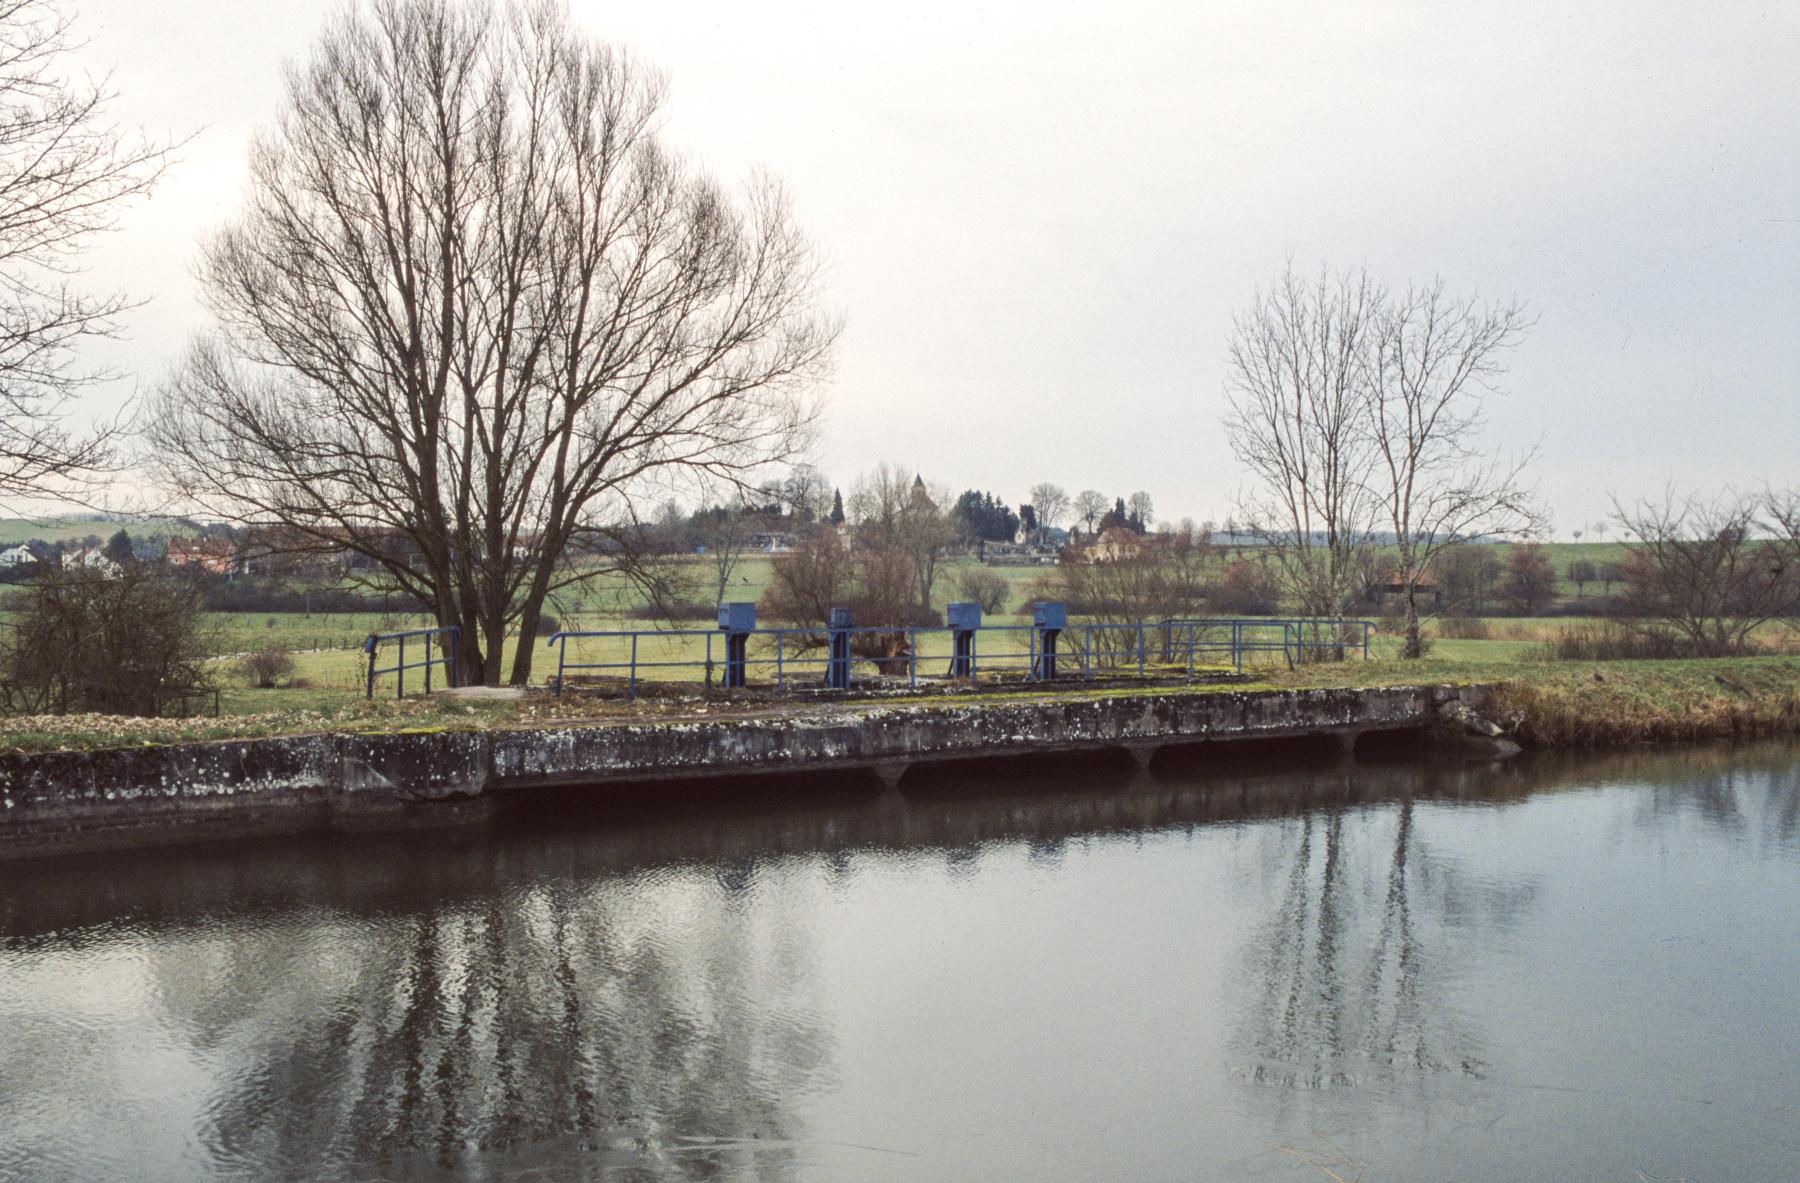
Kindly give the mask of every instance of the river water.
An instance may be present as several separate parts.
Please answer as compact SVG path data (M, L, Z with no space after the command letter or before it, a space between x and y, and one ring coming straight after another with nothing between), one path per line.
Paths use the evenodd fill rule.
M596 806L590 793L535 798L478 829L260 841L0 865L0 1178L1032 1180L1725 1180L1800 1180L1800 756L1784 747L1485 766L1408 761L1316 762L1255 752L1134 772L1071 763L912 773L896 795L857 785L740 784Z

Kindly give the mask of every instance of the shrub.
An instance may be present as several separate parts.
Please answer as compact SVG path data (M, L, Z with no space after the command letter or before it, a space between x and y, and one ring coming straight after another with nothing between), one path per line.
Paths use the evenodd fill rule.
M1010 593L1010 585L1004 577L981 567L970 567L960 572L956 584L958 592L964 599L977 603L985 615L998 615L1004 612Z
M21 596L13 629L0 656L0 704L9 710L35 714L98 713L149 716L188 713L211 686L205 661L210 649L199 628L202 587L192 578L133 564L114 576L89 569L47 572Z
M1696 656L1696 645L1666 629L1652 626L1628 627L1615 621L1596 621L1566 626L1546 645L1542 655L1550 660L1571 661L1600 661L1686 658Z
M651 601L634 604L622 614L629 619L647 621L667 621L678 622L705 621L710 622L716 620L716 606L699 601L682 599L659 604Z
M1273 615L1279 608L1280 582L1267 565L1250 559L1238 558L1226 564L1211 594L1214 608L1220 612L1235 615Z
M276 645L272 645L243 656L237 663L238 672L250 686L264 689L273 688L285 680L290 680L295 668L294 659L286 649Z
M1491 638L1492 630L1486 621L1477 616L1458 614L1445 615L1440 621L1437 630L1439 636L1445 639L1468 640L1487 640Z

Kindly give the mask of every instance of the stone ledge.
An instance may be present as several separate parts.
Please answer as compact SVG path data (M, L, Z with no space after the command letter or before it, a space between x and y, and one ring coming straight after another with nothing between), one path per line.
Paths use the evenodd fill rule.
M486 730L339 734L0 757L0 854L172 840L232 829L309 828L361 819L373 824L441 821L462 815L442 805L511 789L851 768L885 769L889 780L913 762L1120 747L1145 762L1160 745L1420 728L1434 724L1446 702L1480 702L1484 688L1417 687L1130 695L831 708L779 716L731 720L620 722Z

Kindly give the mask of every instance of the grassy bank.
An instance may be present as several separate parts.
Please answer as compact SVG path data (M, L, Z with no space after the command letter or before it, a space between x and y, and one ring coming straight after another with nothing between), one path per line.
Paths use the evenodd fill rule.
M1297 670L1261 670L1251 682L1187 687L1174 692L1191 693L1414 684L1491 684L1499 687L1494 714L1520 716L1519 736L1529 747L1604 748L1800 734L1800 656L1701 660L1581 663L1460 660L1440 656L1416 662L1382 660L1320 664ZM226 714L216 718L158 720L101 716L0 718L0 752L70 750L340 731L385 731L526 726L545 723L729 716L733 713L819 708L819 704L758 705L704 700L696 691L632 702L576 696L560 701L540 692L513 701L457 701L438 697L367 701L336 691L227 692ZM1019 694L1036 698L1139 693L1130 689L1085 690L1077 687L1021 688Z
M1379 685L1403 681L1460 684L1480 683L1498 686L1495 715L1520 715L1519 739L1529 747L1601 749L1641 745L1800 735L1800 656L1786 656L1590 663L1457 660L1431 657L1418 662L1383 661L1316 666L1271 677L1268 684L1294 686Z

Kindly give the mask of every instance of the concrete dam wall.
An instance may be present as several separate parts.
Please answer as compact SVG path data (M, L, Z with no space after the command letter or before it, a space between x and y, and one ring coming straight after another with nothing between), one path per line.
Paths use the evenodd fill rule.
M0 757L0 856L312 828L453 823L467 816L466 805L516 788L672 781L705 777L868 768L891 784L915 762L1121 748L1145 763L1163 745L1326 735L1352 740L1362 732L1422 729L1483 699L1480 688L1402 687L1271 692L1156 693L821 707L739 718L575 723L547 727L336 734Z

